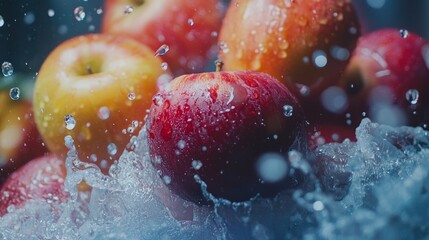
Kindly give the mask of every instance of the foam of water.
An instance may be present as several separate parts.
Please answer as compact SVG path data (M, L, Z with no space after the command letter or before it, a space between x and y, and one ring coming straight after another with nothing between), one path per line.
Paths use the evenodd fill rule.
M286 190L273 199L256 198L243 203L232 203L226 200L213 198L209 193L205 193L214 203L214 207L200 207L182 200L170 193L151 166L146 144L146 131L142 131L112 168L109 176L103 176L97 166L80 162L72 145L67 159L68 175L65 185L71 196L69 202L51 207L45 202L30 202L25 208L16 210L0 218L0 239L225 239L254 239L258 240L279 239L419 239L429 237L429 192L429 133L419 128L395 128L377 124L364 119L356 131L357 141L322 145L304 161L294 167L311 165L314 171L307 171L307 181L300 189ZM76 186L83 178L92 188L92 192L78 193ZM288 156L296 161L300 159L295 153ZM203 190L206 185L200 181Z

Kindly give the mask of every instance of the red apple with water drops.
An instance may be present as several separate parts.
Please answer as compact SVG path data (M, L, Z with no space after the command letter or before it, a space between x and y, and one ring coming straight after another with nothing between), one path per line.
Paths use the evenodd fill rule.
M63 160L53 155L48 155L32 160L11 175L2 187L0 191L0 217L11 211L21 208L30 201L45 201L51 204L57 204L65 202L68 200L68 194L64 188L64 184L66 173L65 164Z
M349 59L350 54L354 48L359 34L359 23L354 9L350 0L326 0L322 1L296 0L279 1L275 0L233 0L229 7L221 30L219 42L221 60L225 63L225 70L253 70L265 72L273 76L288 86L290 90L296 93L297 97L318 93L325 87L333 84L344 70Z
M187 75L176 78L167 88L154 96L147 122L149 148L153 163L166 184L181 197L199 204L209 203L201 189L199 179L207 184L207 191L215 197L235 201L243 201L255 196L271 197L283 189L298 186L302 176L298 171L290 171L289 163L286 156L289 150L306 151L306 125L302 110L298 102L285 86L272 77L264 73L248 71L239 71L235 72L217 72Z
M218 33L220 28L224 10L224 7L219 0L194 0L190 1L178 0L106 0L102 28L102 32L112 34L131 37L147 45L154 51L160 50L161 55L168 67L177 76L185 73L198 72L203 70L208 60L216 54L216 45Z
M340 81L339 85L348 93L350 107L347 111L351 113L353 118L362 118L362 111L374 121L396 126L401 125L419 125L429 123L429 110L428 106L429 100L429 43L421 37L404 29L383 29L365 35L360 38L345 74Z

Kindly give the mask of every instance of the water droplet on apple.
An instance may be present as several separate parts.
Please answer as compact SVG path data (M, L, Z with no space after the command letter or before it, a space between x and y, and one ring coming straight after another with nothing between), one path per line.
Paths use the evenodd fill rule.
M76 125L76 121L74 117L70 114L68 114L64 117L65 125L66 129L70 130L74 129L74 128Z
M107 151L110 156L114 156L117 152L118 151L117 146L113 143L111 143L107 145Z
M162 177L163 180L166 185L167 183L167 185L171 183L171 177L170 177L166 175Z
M131 101L135 100L136 98L136 94L134 92L130 92L128 95L128 99Z
M187 21L188 25L193 26L194 24L194 20L191 18L190 17Z
M289 117L291 117L293 114L293 106L289 105L284 105L283 108L283 112L284 116Z
M133 8L132 6L127 5L124 10L124 14L126 14L127 15L132 13L134 9Z
M409 34L408 30L404 29L400 29L399 32L401 37L405 39L406 38L407 38Z
M48 15L49 17L53 17L55 15L55 11L52 9L48 9Z
M197 160L193 160L191 164L194 169L197 170L201 169L203 165L201 161Z
M75 18L77 21L81 21L85 19L86 14L84 8L81 6L79 6L74 9L74 14Z
M168 63L164 62L161 64L161 69L165 71L168 69Z
M3 62L1 68L2 68L2 72L5 77L7 77L13 75L14 71L13 65L9 62Z
M162 56L166 54L169 50L169 46L165 44L163 45L155 52L155 56Z
M163 100L162 96L158 93L159 94L154 95L154 97L152 99L154 105L156 106L160 106L162 104Z
M180 149L184 149L186 146L186 142L184 140L180 140L177 144L178 148Z
M419 91L416 89L409 89L406 93L406 99L410 104L414 105L418 103L419 97Z
M0 14L0 26L1 28L4 24L5 23L3 18Z
M108 107L104 106L102 106L98 111L98 116L101 120L105 120L109 118L110 116L110 111Z
M10 98L13 100L18 100L20 97L20 89L18 87L14 87L10 89L9 94Z

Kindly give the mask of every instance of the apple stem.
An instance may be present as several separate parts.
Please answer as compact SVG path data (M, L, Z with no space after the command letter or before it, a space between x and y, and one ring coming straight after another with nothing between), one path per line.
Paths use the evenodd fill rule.
M222 69L224 64L220 59L216 59L218 60L214 60L216 61L214 62L216 66L216 72L218 72L222 71Z

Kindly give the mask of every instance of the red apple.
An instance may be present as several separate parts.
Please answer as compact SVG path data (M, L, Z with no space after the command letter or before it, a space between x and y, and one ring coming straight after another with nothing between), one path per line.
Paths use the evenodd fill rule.
M361 37L345 74L339 85L348 93L350 105L349 111L355 116L362 118L361 112L365 112L374 121L394 125L416 125L429 122L429 110L427 106L429 98L429 60L428 56L429 48L429 43L421 37L405 30L393 29L382 29Z
M309 146L310 150L314 150L318 147L324 144L331 143L341 143L348 138L351 141L356 141L355 130L353 127L349 127L342 125L320 124L322 125L317 125L313 127L313 131L309 131Z
M101 35L87 35L77 37L67 41L58 46L46 59L40 71L35 85L34 102L36 124L49 150L64 158L68 150L64 143L64 137L69 134L73 137L79 157L83 161L96 162L102 169L106 173L113 160L117 159L129 142L130 136L138 133L142 125L144 117L152 102L152 97L157 91L157 79L169 73L161 69L161 60L155 56L152 50L133 40L117 36Z
M131 37L149 46L153 51L157 51L160 47L164 45L168 46L169 51L162 57L172 71L176 76L186 73L202 71L208 59L217 53L214 51L223 15L223 7L219 0L194 0L190 1L176 0L158 0L154 1L136 0L107 0L105 4L105 9L102 27L102 32L107 33Z
M68 197L68 193L64 189L64 182L66 173L64 161L63 160L52 155L48 155L37 159L32 160L11 175L0 190L0 217L12 210L23 207L26 203L32 200L38 200L47 201L53 204L67 201Z
M233 0L229 7L221 30L219 42L220 48L220 58L225 64L225 70L256 70L270 74L285 84L295 93L305 95L310 93L319 92L325 87L331 85L336 81L347 65L350 54L354 48L359 34L359 26L357 17L350 0L327 0L321 1L299 0L287 0L283 1L271 0Z
M249 71L238 71L236 72L218 72L187 75L176 78L166 89L155 95L147 122L149 148L153 163L166 184L181 197L199 204L210 203L203 195L197 176L208 185L207 190L216 197L236 201L242 201L258 195L265 197L273 196L283 189L298 185L302 176L299 172L290 170L286 155L290 149L306 151L306 132L303 113L298 102L285 86L267 74ZM271 175L264 170L274 170Z
M47 150L37 130L34 120L31 102L25 99L13 100L9 97L9 92L4 91L0 93L0 186L9 175L11 173L30 160L43 155Z

